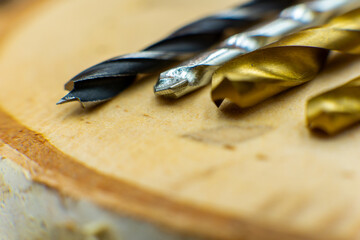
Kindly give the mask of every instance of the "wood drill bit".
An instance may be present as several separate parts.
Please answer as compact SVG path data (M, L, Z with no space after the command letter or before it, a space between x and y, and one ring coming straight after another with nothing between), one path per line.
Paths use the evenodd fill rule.
M344 129L349 127L360 121L360 77L358 77L341 86L311 98L307 103L306 110L307 125L311 129L319 129L330 135L337 133Z
M131 85L139 74L150 74L155 73L175 63L186 59L199 52L207 49L217 42L221 40L225 31L233 28L246 28L251 26L258 22L267 18L271 15L275 14L288 5L292 1L284 0L254 0L250 2L220 13L206 17L183 27L173 33L164 39L146 48L139 52L120 56L110 59L89 68L74 77L65 84L65 89L70 91L67 95L60 100L57 104L78 100L84 106L89 103L95 103L109 100Z
M288 89L302 84L314 79L325 66L328 55L331 50L345 53L360 54L360 8L357 9L332 19L329 23L321 26L300 31L289 35L276 42L255 51L239 57L223 65L214 75L212 81L212 99L218 107L225 98L233 102L243 108L252 106L263 101L268 98ZM355 5L360 5L360 1L354 0Z
M354 0L347 1L339 0L318 0L310 2L296 5L287 8L282 11L277 19L266 24L256 27L249 31L237 34L223 41L216 49L205 52L181 64L174 68L161 73L158 81L154 87L155 95L173 98L177 98L196 90L210 83L213 73L224 63L244 54L255 50L277 40L286 35L300 30L305 28L322 24L329 20L333 16L341 13L345 10L354 5Z

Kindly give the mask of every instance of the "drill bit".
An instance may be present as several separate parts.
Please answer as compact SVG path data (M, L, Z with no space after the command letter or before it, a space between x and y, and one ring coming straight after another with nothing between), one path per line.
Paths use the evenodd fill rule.
M261 102L268 98L288 89L299 85L314 79L325 65L328 55L331 50L347 53L360 54L360 8L352 11L333 19L327 24L317 27L304 30L289 35L276 42L250 53L241 56L225 64L214 73L212 81L212 100L219 107L225 98L233 102L241 108L249 107ZM351 1L358 7L360 6L360 1ZM342 1L345 3L350 1Z
M110 59L89 68L74 77L65 84L65 89L70 91L67 95L60 100L57 104L78 100L84 106L89 103L95 103L109 100L128 87L134 82L139 74L148 74L155 73L178 62L186 59L201 51L204 51L217 42L220 41L226 31L233 28L247 28L262 20L266 19L271 15L275 14L288 5L292 1L284 0L277 0L273 1L263 0L253 0L253 1L219 13L201 19L183 27L173 33L164 39L150 46L139 52L120 56Z
M173 98L177 98L196 90L210 83L213 73L224 63L244 54L255 50L279 39L283 36L300 30L305 28L322 24L335 15L348 8L354 5L355 1L333 0L319 0L289 7L281 12L278 18L267 24L256 27L252 30L242 33L237 34L225 40L214 49L201 54L181 64L174 68L161 73L158 81L154 87L155 95Z
M358 77L341 86L316 96L307 101L306 112L307 124L310 129L319 129L330 135L337 133L346 128L360 121L360 77Z

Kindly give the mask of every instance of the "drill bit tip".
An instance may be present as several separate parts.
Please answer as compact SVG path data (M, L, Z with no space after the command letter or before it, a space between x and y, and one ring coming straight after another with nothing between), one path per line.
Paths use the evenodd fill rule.
M160 75L159 80L155 85L154 88L154 92L156 96L163 96L172 98L176 98L180 95L181 95L183 91L189 84L188 80L187 79L175 74L174 76L173 71L174 70L170 70L165 72Z
M57 105L58 105L69 102L75 101L79 100L77 98L68 94L67 95L60 99L56 104Z
M179 97L179 93L180 93L182 88L183 90L188 84L189 83L185 80L181 80L183 81L180 81L168 86L161 86L161 84L156 84L154 87L154 92L156 96L163 96L172 98L176 98ZM169 81L171 81L170 79Z
M217 66L203 65L195 65L189 64L189 65L177 67L161 73L158 81L154 87L154 91L155 95L167 97L172 98L178 98L183 96L187 94L208 84L210 81L212 75L217 68Z

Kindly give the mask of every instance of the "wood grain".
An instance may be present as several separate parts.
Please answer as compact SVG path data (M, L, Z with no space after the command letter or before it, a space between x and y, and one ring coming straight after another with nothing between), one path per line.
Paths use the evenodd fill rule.
M186 233L212 238L233 239L357 239L360 227L360 178L360 150L357 146L360 139L360 129L356 127L334 138L318 137L307 132L304 121L304 103L308 97L346 81L359 74L360 59L355 56L338 55L333 57L325 70L315 81L287 92L251 109L241 111L230 103L218 110L210 100L208 87L175 102L153 97L152 89L156 76L143 79L112 101L92 109L84 110L77 104L55 106L55 102L64 95L63 84L72 76L87 66L112 56L137 50L165 35L176 26L236 1L183 1L180 6L177 1L121 1L71 0L65 1L49 1L34 10L27 22L18 27L5 39L0 57L0 101L2 109L0 116L0 138L6 147L0 147L0 154L11 155L13 160L32 170L34 179L52 186L69 195L88 198L107 208Z

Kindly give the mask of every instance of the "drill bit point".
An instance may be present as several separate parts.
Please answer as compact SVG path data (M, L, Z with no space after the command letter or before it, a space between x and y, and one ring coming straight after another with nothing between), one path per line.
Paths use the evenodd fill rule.
M75 101L79 100L77 98L73 96L69 96L69 94L65 96L59 100L56 104L57 105L58 105L69 102Z
M154 88L154 92L156 96L170 96L174 93L174 89L173 91L170 87L165 87L163 88L157 85L155 85Z
M156 96L162 96L174 98L178 98L181 93L181 89L184 89L187 85L188 87L188 83L186 80L182 80L182 81L172 84L174 85L164 86L163 87L156 85L154 87L154 92Z
M189 65L177 67L161 73L158 81L154 87L154 91L155 95L167 97L172 98L178 98L183 96L189 93L206 85L210 82L212 74L213 74L217 67L211 66L198 66L190 64Z
M167 72L162 73L159 78L159 80L154 87L154 91L155 95L159 96L163 96L177 98L179 94L181 94L183 89L185 89L189 84L188 80L185 78L180 77L182 76L177 76L173 77L171 72L167 71Z

